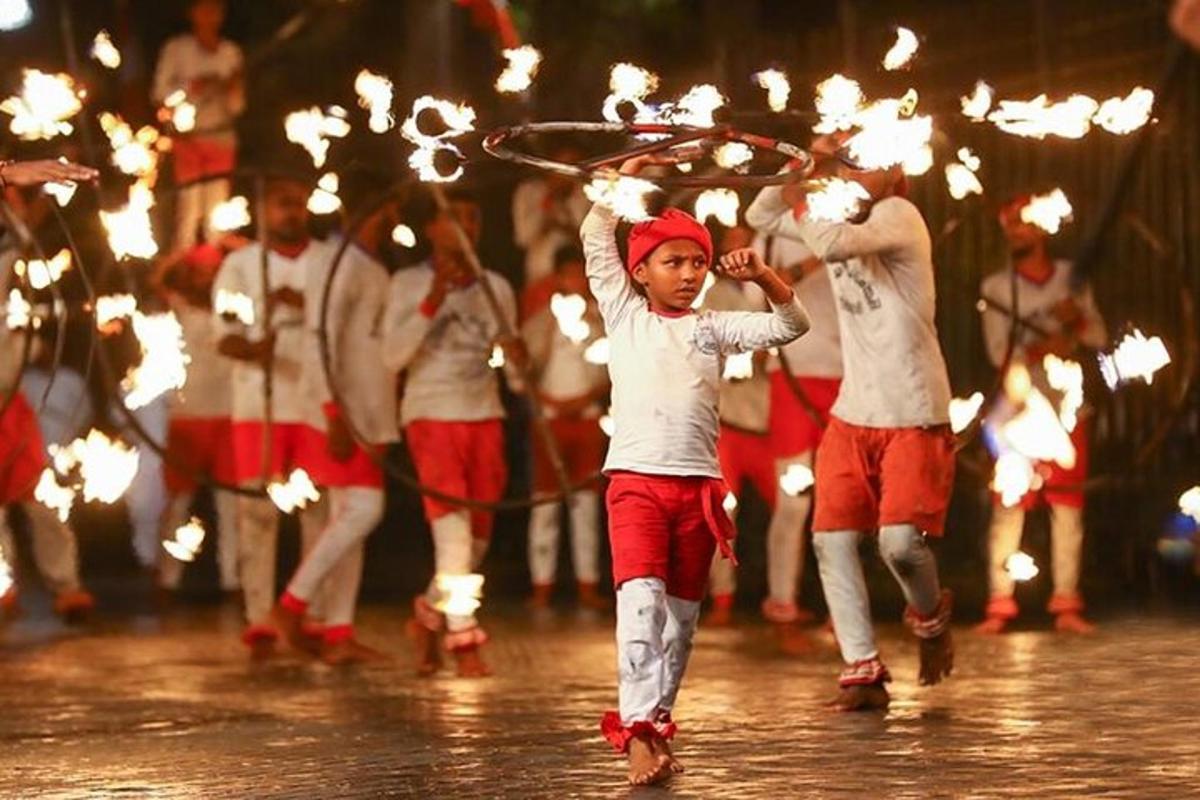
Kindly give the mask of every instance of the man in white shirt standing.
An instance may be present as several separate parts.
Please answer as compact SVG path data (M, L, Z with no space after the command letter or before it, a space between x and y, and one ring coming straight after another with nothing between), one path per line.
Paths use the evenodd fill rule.
M951 598L940 586L935 558L925 539L942 535L954 477L954 441L948 425L949 382L935 327L935 292L930 239L919 210L899 194L905 178L899 170L860 171L839 160L831 146L826 153L815 147L819 173L859 182L871 197L868 207L855 221L831 222L815 219L808 213L801 183L763 190L747 213L748 219L766 233L800 238L829 268L837 300L845 377L817 457L814 540L824 591L845 665L832 706L843 711L885 707L890 700L884 684L891 679L876 645L859 551L860 540L877 529L881 556L901 586L908 604L905 620L920 641L920 683L938 684L952 670L953 652L949 630Z
M160 52L152 88L152 101L160 108L173 93L184 91L187 102L196 108L194 126L173 135L174 178L177 184L183 185L176 198L177 208L174 248L185 248L197 242L201 225L207 226L209 211L229 196L229 181L225 179L203 180L209 177L230 172L235 168L237 140L234 125L244 108L243 58L239 46L220 35L226 12L226 0L189 0L187 10L191 31L169 39ZM210 241L214 238L210 227L203 239Z
M509 359L520 356L519 345L503 339L502 330L467 259L454 224L461 226L472 243L478 241L482 223L479 205L461 190L449 193L449 210L436 212L423 229L433 251L428 262L398 271L392 278L383 331L385 364L394 371L406 373L399 417L420 483L446 496L494 503L502 497L509 474L504 453L503 410L496 371L489 365L498 344ZM483 579L478 573L490 539L494 514L426 494L423 508L431 527L435 554L435 574L426 593L414 599L415 617L409 631L417 642L421 672L428 675L441 667L439 643L454 655L459 676L480 677L490 673L479 651L489 638L475 617ZM507 280L490 270L484 276L512 330L516 322L516 301Z
M283 479L312 460L313 437L306 433L302 376L309 340L305 325L305 291L310 275L320 273L333 255L329 245L309 239L306 207L311 187L293 180L272 179L265 186L265 226L268 245L266 287L261 267L262 245L257 242L227 255L214 284L214 300L223 292L249 298L253 308L251 321L216 314L219 353L233 361L231 410L235 474L239 483L250 488ZM238 525L241 573L248 625L242 637L255 658L271 656L278 634L270 619L273 602L278 523L277 508L264 496L243 495L238 498ZM323 524L324 503L310 505L299 513L303 539L314 542ZM270 412L265 404L267 374L270 381Z
M1048 394L1042 360L1048 355L1081 360L1080 348L1102 349L1108 336L1090 289L1072 289L1070 262L1052 260L1047 251L1047 234L1040 228L1021 219L1021 211L1031 199L1022 194L1001 208L1000 219L1010 250L1011 266L985 278L980 288L985 306L982 322L987 354L995 367L1028 369L1034 380ZM1014 596L1014 583L1005 563L1020 547L1026 512L1044 503L1049 507L1054 590L1047 609L1056 616L1056 630L1088 634L1094 627L1081 616L1085 605L1078 589L1084 534L1084 484L1088 470L1090 409L1085 406L1076 413L1075 427L1068 432L1075 452L1075 463L1069 470L1052 461L1036 464L1041 485L1009 508L1002 503L999 494L993 494L993 510L989 533L989 597L985 621L976 629L983 633L1001 633L1019 612ZM1013 346L1009 364L1004 363L1011 342Z

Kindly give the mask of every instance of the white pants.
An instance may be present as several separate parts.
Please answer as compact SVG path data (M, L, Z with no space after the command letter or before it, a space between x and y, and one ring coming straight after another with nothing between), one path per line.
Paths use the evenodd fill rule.
M191 184L180 189L177 194L176 228L174 242L174 248L188 248L196 243L203 228L205 241L213 241L215 233L209 221L209 216L214 207L229 198L230 192L229 180L217 179Z
M216 536L217 558L220 586L223 591L236 591L240 586L238 571L238 494L213 488L213 498L216 514ZM188 522L196 493L190 490L176 495L170 499L161 527L161 539L166 540L172 539L177 529ZM161 547L158 554L159 564L159 584L168 589L178 589L186 565L172 557Z
M577 582L595 584L599 579L599 494L593 490L580 490L572 494L569 506L572 561ZM555 583L560 535L559 503L545 503L531 508L528 535L528 554L531 579L534 585L549 585Z
M664 582L657 578L636 578L624 582L616 591L617 623L616 627L619 710L622 723L627 726L637 721L655 721L662 712L670 713L673 709L692 649L701 604L667 595Z
M365 487L332 487L327 490L329 506L329 519L315 542L306 554L288 586L288 593L309 603L316 598L323 583L326 587L325 625L352 625L361 576L365 538L381 523L384 512L384 497L382 489Z
M59 520L55 512L36 501L27 501L20 504L29 519L30 535L34 563L47 588L54 593L81 589L77 542L73 530ZM16 570L16 553L14 540L8 522L8 509L0 506L0 552L15 574Z
M488 540L473 537L471 531L470 512L461 509L439 517L430 523L435 555L435 573L426 593L426 601L435 608L440 608L447 598L438 587L438 576L467 576L477 572L486 554ZM464 614L446 614L446 629L453 633L479 627L475 613Z
M1077 595L1078 589L1084 532L1082 509L1063 505L1049 505L1054 595L1068 597ZM1014 592L1014 582L1005 568L1006 560L1020 548L1026 512L1020 507L1006 508L998 505L993 511L989 532L989 571L990 591L991 597L1011 597Z
M268 625L271 610L274 604L279 512L269 498L253 496L239 495L237 499L239 570L245 601L245 612L248 625ZM309 506L299 513L302 552L306 552L317 539L323 526L327 512L327 503L323 497L320 502ZM309 614L317 619L323 610L323 597L314 598Z
M848 664L875 658L878 654L870 613L870 604L859 552L859 545L865 533L846 530L814 533L814 544L825 596L843 659ZM900 586L909 605L921 614L931 614L940 603L940 588L935 558L924 537L913 525L890 525L880 528L878 539L880 555Z

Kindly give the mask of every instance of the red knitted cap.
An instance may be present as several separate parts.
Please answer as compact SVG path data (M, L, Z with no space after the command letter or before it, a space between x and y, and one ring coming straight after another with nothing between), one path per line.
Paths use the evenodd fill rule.
M652 251L665 242L674 239L685 239L693 241L701 247L710 263L713 257L713 244L711 234L706 227L686 212L668 207L661 216L635 224L628 237L628 246L627 269L631 271L640 263L648 257Z

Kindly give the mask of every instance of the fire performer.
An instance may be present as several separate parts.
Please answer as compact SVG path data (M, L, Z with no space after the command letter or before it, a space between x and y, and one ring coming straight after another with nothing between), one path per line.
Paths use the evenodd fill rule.
M588 288L583 255L577 245L565 245L555 255L554 286L556 300L535 313L523 326L523 339L528 343L535 387L564 460L569 478L574 485L599 471L603 463L605 440L599 421L609 389L607 372L602 364L589 362L586 354L603 336L602 319ZM580 605L598 610L610 607L610 601L599 594L599 493L594 485L573 490L568 504L574 569ZM529 568L533 587L530 605L536 609L549 606L556 575L560 532L558 503L544 503L531 508L528 537ZM543 444L534 436L533 489L538 492L556 492L560 487Z
M732 525L721 506L727 493L717 456L719 386L723 356L777 347L805 333L808 318L788 285L752 249L734 251L722 258L722 270L733 279L756 282L771 303L772 313L691 311L711 264L713 247L709 231L687 213L673 209L634 226L628 238L628 257L622 264L617 241L617 216L599 204L590 211L581 228L590 284L603 316L610 345L614 432L604 471L611 477L607 500L614 583L617 589L618 710L606 712L600 728L615 750L628 755L631 784L656 783L681 769L668 744L677 729L671 714L688 661L712 557L718 546L729 556ZM661 159L644 155L623 163L621 173L632 176Z
M1072 289L1070 262L1052 260L1047 251L1047 234L1042 228L1021 219L1021 211L1031 199L1023 194L1006 203L998 216L1010 250L1010 266L985 278L980 290L988 309L983 314L983 331L988 356L995 367L1028 368L1035 377L1042 374L1042 360L1047 354L1079 360L1080 347L1102 348L1107 340L1106 328L1089 288ZM1077 414L1077 422L1070 437L1077 458L1069 470L1052 461L1035 465L1042 481L1040 488L1029 492L1013 507L1006 507L995 493L988 539L990 596L984 621L976 630L985 633L999 633L1018 615L1013 579L1006 570L1006 560L1019 549L1026 512L1044 503L1049 507L1054 590L1048 607L1059 631L1085 633L1094 629L1081 615L1085 605L1078 589L1084 533L1084 493L1081 487L1087 476L1089 448L1087 419L1090 411L1084 406ZM1009 365L1003 364L1011 339L1014 345ZM1014 310L1021 320L1012 319Z
M393 276L383 325L384 361L391 370L406 373L399 417L419 481L445 495L495 503L502 497L507 479L503 430L504 414L497 377L489 362L497 345L508 359L522 357L518 341L501 341L501 330L488 305L482 288L467 262L455 225L461 226L472 244L479 239L482 223L479 205L463 190L449 191L449 210L435 212L423 229L433 251L428 262L399 271ZM477 574L490 540L494 515L489 510L470 510L432 496L424 497L424 511L432 531L436 570L427 592L414 599L414 618L408 628L417 646L420 674L433 674L441 665L440 645L453 654L459 676L479 677L491 674L480 653L488 637L476 618L482 577ZM505 278L489 271L485 277L512 325L516 323L516 300ZM514 389L518 380L510 373L505 373Z
M899 169L868 171L854 169L836 156L820 139L813 145L819 160L816 173L859 182L871 197L865 211L852 221L829 222L808 214L803 184L764 189L747 212L748 219L766 233L801 239L829 268L837 301L845 377L817 456L814 542L824 591L845 665L832 707L844 711L887 707L889 674L876 646L859 550L862 539L877 528L880 554L900 585L908 604L905 620L920 641L920 683L938 684L952 670L953 652L949 628L951 597L939 584L936 561L926 539L942 535L954 474L954 442L948 425L949 383L934 324L935 298L930 239L918 209L901 195L904 178Z
M384 472L355 439L350 426L375 449L397 440L395 374L385 366L381 335L389 276L379 259L399 218L397 201L390 201L371 213L358 227L343 254L330 289L325 330L331 376L344 408L335 403L321 360L321 308L332 260L309 275L305 290L305 309L308 338L304 377L307 432L315 441L308 451L313 461L306 466L317 484L328 488L329 520L301 562L272 614L276 623L292 645L305 651L312 648L303 623L310 605L324 586L324 614L320 658L331 665L354 664L381 659L382 654L357 642L353 622L362 574L365 540L384 518ZM382 187L362 176L348 176L342 191L348 218L354 218Z
M310 190L303 182L272 178L265 185L265 239L268 246L266 288L261 270L262 245L257 242L227 255L214 283L214 309L221 308L221 295L249 298L253 306L251 321L215 313L219 353L233 360L231 412L235 477L248 488L279 479L308 463L312 437L305 434L302 374L308 340L305 331L305 288L310 275L320 274L333 255L329 245L309 239L306 206ZM270 618L274 597L278 514L270 499L260 496L238 496L239 563L248 625L242 637L255 658L273 655L277 632ZM323 503L302 509L300 519L303 540L312 542L322 526ZM267 380L271 385L269 409L265 402Z

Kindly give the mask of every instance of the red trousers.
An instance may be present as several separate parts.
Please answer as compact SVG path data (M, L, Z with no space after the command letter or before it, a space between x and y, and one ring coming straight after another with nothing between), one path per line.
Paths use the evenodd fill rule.
M736 494L747 480L773 510L775 504L777 485L772 442L768 435L757 434L721 425L718 441L718 456L722 473L726 482Z
M29 498L48 460L35 413L19 390L14 388L8 407L0 418L0 506Z
M405 428L405 435L418 477L421 483L446 495L490 502L497 502L503 495L508 475L504 449L503 425L500 419L465 422L421 419L410 422ZM472 533L477 538L490 538L494 514L489 511L471 510ZM425 495L423 502L427 519L431 521L458 510L459 506Z

